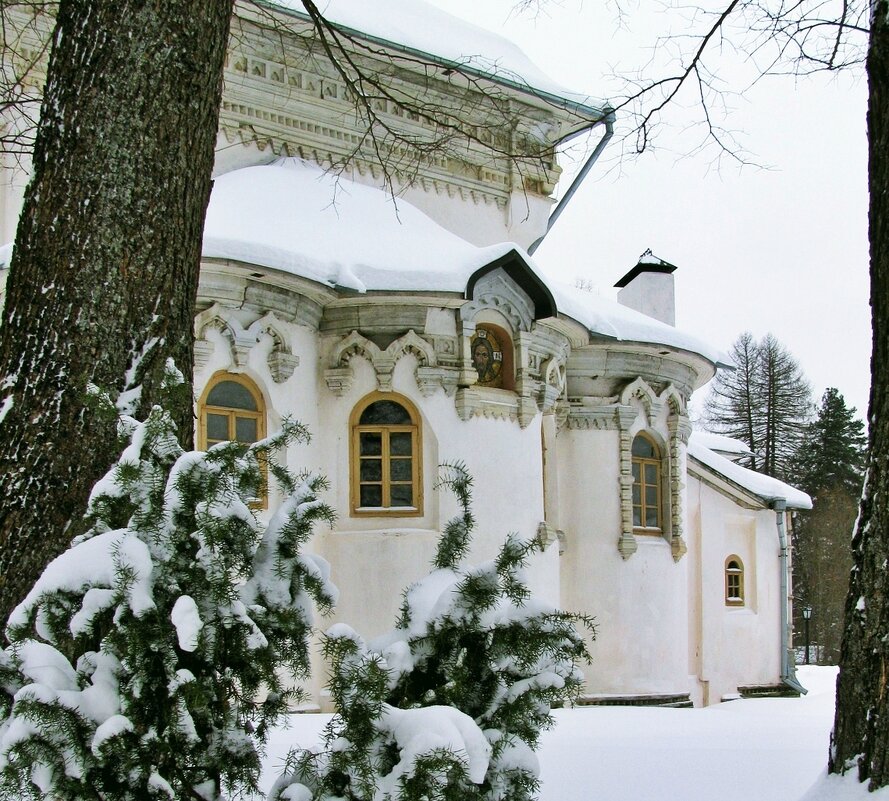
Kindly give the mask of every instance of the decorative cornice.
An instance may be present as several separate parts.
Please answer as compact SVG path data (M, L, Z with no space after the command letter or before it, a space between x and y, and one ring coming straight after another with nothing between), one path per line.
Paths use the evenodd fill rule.
M616 404L595 405L577 404L569 404L566 423L569 430L627 430L637 416L637 411L635 407Z
M467 421L473 417L481 417L518 422L523 429L534 419L538 411L534 401L520 397L511 391L471 386L457 389L455 401L457 413L461 420Z
M213 344L206 339L206 332L211 329L219 331L228 342L230 351L229 358L235 369L245 369L251 351L264 336L272 339L272 348L266 361L274 383L283 383L292 375L299 364L299 356L293 355L281 322L271 311L253 322L246 328L222 306L217 303L199 314L195 317L195 366L199 371L206 366L214 350Z
M332 350L329 362L330 366L325 372L325 380L331 392L339 396L347 392L353 384L353 373L349 362L355 356L362 356L371 362L375 372L379 391L391 391L394 368L399 359L407 353L413 353L417 358L418 366L415 374L419 389L424 396L430 396L439 386L449 395L453 394L457 385L457 369L439 365L434 346L412 330L395 340L384 350L357 331L353 331L338 342Z

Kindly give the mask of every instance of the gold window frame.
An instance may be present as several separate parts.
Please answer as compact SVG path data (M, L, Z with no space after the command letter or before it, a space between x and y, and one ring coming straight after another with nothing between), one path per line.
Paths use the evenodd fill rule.
M745 605L744 563L737 555L731 555L726 559L724 570L725 580L724 584L725 594L725 605L737 607Z
M263 396L256 384L248 376L222 371L212 375L205 387L198 404L198 428L197 445L200 450L206 450L221 441L236 441L236 418L256 420L256 442L266 437L266 406ZM256 411L207 404L207 399L214 388L223 382L232 382L245 388L254 400ZM208 414L228 417L228 440L209 440L207 433ZM268 476L267 466L260 460L264 488L254 504L260 508L267 508L268 502L267 484Z
M374 392L362 399L354 408L350 416L350 502L351 514L356 517L419 517L423 515L424 504L422 474L422 429L419 412L411 401L405 397L391 392ZM360 448L360 435L368 432L381 434L381 490L383 505L376 507L361 507L360 502L361 483L378 483L361 481L360 468L361 455ZM414 506L398 507L391 505L391 492L392 484L390 466L392 457L389 446L391 433L411 433L411 485ZM406 411L411 422L406 424L360 424L361 415L369 406L379 401L388 401L396 403Z
M633 528L634 534L649 534L659 536L663 535L663 484L662 449L654 439L645 432L638 432L631 442L631 471L638 465L639 480L639 504L630 490L633 518L638 508L641 525L634 524ZM632 454L633 444L638 437L650 444L655 456L649 458ZM646 502L647 495L646 488L655 487L655 499L656 526L649 526L645 525L651 505ZM655 476L653 483L646 481L646 466L654 466ZM637 486L634 475L633 490Z

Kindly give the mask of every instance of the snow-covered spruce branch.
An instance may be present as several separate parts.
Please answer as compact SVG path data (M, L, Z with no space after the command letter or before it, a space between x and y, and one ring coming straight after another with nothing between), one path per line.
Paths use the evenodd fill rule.
M7 632L12 644L0 657L0 797L89 799L222 798L222 791L255 791L260 766L259 749L269 727L298 695L281 677L304 677L308 669L307 641L314 603L323 610L335 603L337 593L324 560L300 552L318 522L332 522L334 512L317 497L325 482L318 477L293 475L275 461L275 452L289 442L305 442L309 435L301 424L285 420L281 433L250 446L224 442L205 452L186 452L179 447L170 415L157 406L144 422L121 416L120 430L127 443L117 463L94 488L89 506L92 528L52 563L10 619ZM266 480L260 459L285 492L287 498L265 526L255 515L252 502Z
M570 701L579 693L583 678L576 664L590 657L577 625L592 633L592 620L559 610L530 595L523 571L530 555L542 547L539 541L510 536L495 560L472 567L460 566L475 524L471 512L471 477L462 464L443 465L440 485L455 490L463 511L445 527L430 574L405 590L401 614L394 630L368 643L347 625L337 624L326 633L325 654L331 665L330 692L336 710L320 750L291 753L286 774L273 789L271 799L374 801L418 801L422 799L528 801L537 795L539 769L535 753L541 732L551 724L550 707Z

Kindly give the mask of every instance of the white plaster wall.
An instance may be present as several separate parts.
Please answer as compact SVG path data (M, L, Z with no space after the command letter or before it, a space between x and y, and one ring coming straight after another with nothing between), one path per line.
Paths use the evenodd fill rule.
M567 547L562 559L562 601L564 608L590 614L596 617L598 633L592 648L594 663L586 669L587 693L658 694L687 693L687 593L686 561L674 562L668 542L663 537L637 536L638 551L626 561L621 558L616 545L620 534L619 433L615 430L563 430L558 437L560 503Z
M717 703L725 696L735 694L739 686L779 683L780 677L781 630L780 621L780 562L775 513L769 509L747 510L694 477L689 477L688 493L690 514L689 539L690 553L695 552L696 563L689 580L690 609L689 626L694 635L689 648L690 673L697 679L697 694L702 703ZM726 607L724 597L724 569L726 557L738 555L744 564L745 606Z
M418 208L444 228L477 246L485 246L511 240L525 249L545 232L548 218L554 202L552 198L513 191L507 203L500 205L491 200L453 195L416 185L401 188L397 195ZM369 174L362 176L356 172L349 175L350 179L379 188L383 187Z
M440 530L459 510L454 497L445 490L435 490L439 463L462 461L475 479L474 511L478 524L467 563L494 558L508 532L534 537L543 518L539 418L523 431L516 422L475 418L465 422L458 418L453 398L439 388L428 398L419 393L415 377L416 359L408 353L398 361L393 377L393 391L410 399L418 409L422 420L424 510L421 517L352 517L349 500L349 418L354 407L365 395L378 389L371 363L362 357L351 358L354 379L350 390L340 398L329 392L321 379L319 406L320 445L332 483L331 497L340 515L335 530L323 534L320 551L330 562L342 595L333 620L347 622L366 636L375 636L389 629L395 623L404 587L428 573ZM558 546L554 544L545 554L534 559L528 573L532 587L556 603ZM318 369L320 376L327 361L322 359Z

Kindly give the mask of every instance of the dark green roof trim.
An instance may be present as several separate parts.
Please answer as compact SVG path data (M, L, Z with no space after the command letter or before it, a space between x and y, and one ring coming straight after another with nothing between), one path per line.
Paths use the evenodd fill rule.
M640 262L621 278L614 286L617 288L623 288L638 276L644 273L650 273L671 274L678 268L673 265L662 261L659 263L646 263Z
M525 260L517 251L513 249L503 256L482 267L470 276L465 293L466 299L473 299L474 290L477 283L483 276L499 268L503 269L512 281L524 291L531 299L534 304L534 320L556 317L558 313L554 297L544 282L531 268Z
M389 40L371 35L339 23L328 20L329 24L349 37L359 38L373 44L395 50L430 64L453 70L472 77L485 79L504 86L536 97L552 105L575 113L590 119L586 125L579 126L565 135L562 139L570 137L587 127L598 123L606 116L613 111L610 106L594 106L571 100L536 88L528 84L499 75L486 72L459 61L454 61ZM253 0L256 4L311 23L311 18L308 13L280 6L272 0Z

